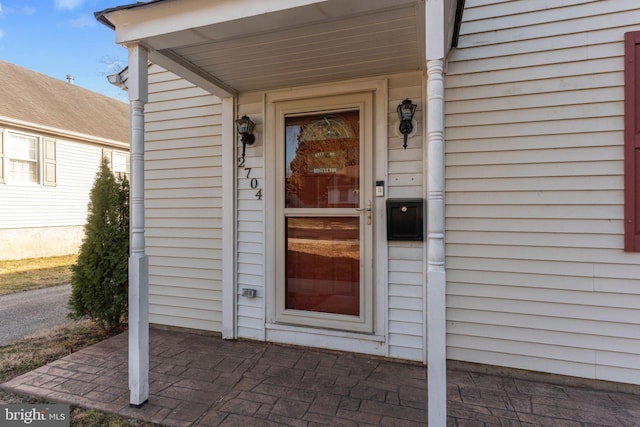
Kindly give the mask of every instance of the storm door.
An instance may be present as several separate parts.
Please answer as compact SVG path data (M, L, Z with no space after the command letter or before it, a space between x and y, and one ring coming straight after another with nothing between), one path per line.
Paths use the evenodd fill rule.
M278 233L281 243L278 247L277 319L282 322L325 328L372 332L371 311L372 292L371 261L372 200L371 195L371 128L369 94L361 94L317 102L331 108L313 107L313 101L299 101L286 103L281 110L278 136L282 147L279 178L282 195L279 199Z

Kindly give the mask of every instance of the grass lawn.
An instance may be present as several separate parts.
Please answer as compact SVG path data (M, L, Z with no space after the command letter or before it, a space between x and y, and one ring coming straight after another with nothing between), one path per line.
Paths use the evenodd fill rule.
M0 384L69 354L73 352L108 338L109 334L89 320L83 320L68 323L39 333L6 346L0 346ZM76 262L76 254L71 256L18 260L20 261L0 261L0 295L68 283L71 281L71 266ZM151 427L157 425L72 406L70 425L74 427L124 427L128 426ZM50 403L31 397L19 396L0 391L0 404L21 403L31 404L40 403Z
M83 320L76 322L70 322L62 326L55 327L23 339L9 345L0 347L0 382L5 382L15 377L67 355L73 352L106 339L110 335L89 320Z
M0 347L0 383L4 382L69 354L75 351L108 338L110 335L89 320L83 320L50 329L26 338L9 345ZM71 427L124 427L128 426L147 427L157 426L155 424L129 419L92 410L71 406ZM36 398L19 396L0 391L0 404L21 403L34 404L47 402Z
M0 295L34 289L70 283L71 279L71 266L76 263L77 255L74 254L65 256L4 261L0 259Z

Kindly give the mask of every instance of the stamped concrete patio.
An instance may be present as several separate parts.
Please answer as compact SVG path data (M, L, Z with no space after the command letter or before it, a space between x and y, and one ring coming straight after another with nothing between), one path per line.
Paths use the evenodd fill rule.
M127 334L119 335L14 379L0 386L4 390L87 407L172 426L272 426L283 425L306 426L366 426L370 425L403 426L426 425L426 369L421 366L356 355L243 341L226 341L210 336L151 328L150 401L139 410L128 406L127 371ZM640 387L623 385L460 363L451 363L448 369L448 425L456 426L640 426Z

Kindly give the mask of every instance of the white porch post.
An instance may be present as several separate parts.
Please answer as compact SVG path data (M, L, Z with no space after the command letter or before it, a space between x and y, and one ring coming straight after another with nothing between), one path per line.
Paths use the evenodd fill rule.
M428 72L427 92L428 106L428 167L427 202L428 206L427 237L428 266L427 279L427 328L428 404L429 426L446 426L446 403L446 285L444 235L444 151L443 128L443 60L429 60L427 64Z
M427 366L428 406L428 426L438 427L447 425L446 343L446 287L444 230L445 218L444 189L444 90L443 75L445 44L444 5L444 0L431 0L426 2L426 30L427 98L427 147L428 162L427 203L428 207L427 234Z
M148 83L147 52L141 45L128 45L128 66L129 70L128 87L131 113L131 143L130 147L131 167L130 191L131 195L130 220L129 295L129 347L128 351L129 373L130 405L138 408L148 401L149 391L149 321L148 298L148 260L145 252L144 166L144 105L147 100Z

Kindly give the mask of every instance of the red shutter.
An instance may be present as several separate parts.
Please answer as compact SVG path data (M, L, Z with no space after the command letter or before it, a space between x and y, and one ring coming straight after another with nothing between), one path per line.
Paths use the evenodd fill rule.
M625 141L624 156L625 218L625 251L640 252L640 198L638 194L640 190L640 56L640 31L625 33L625 108L624 137Z

